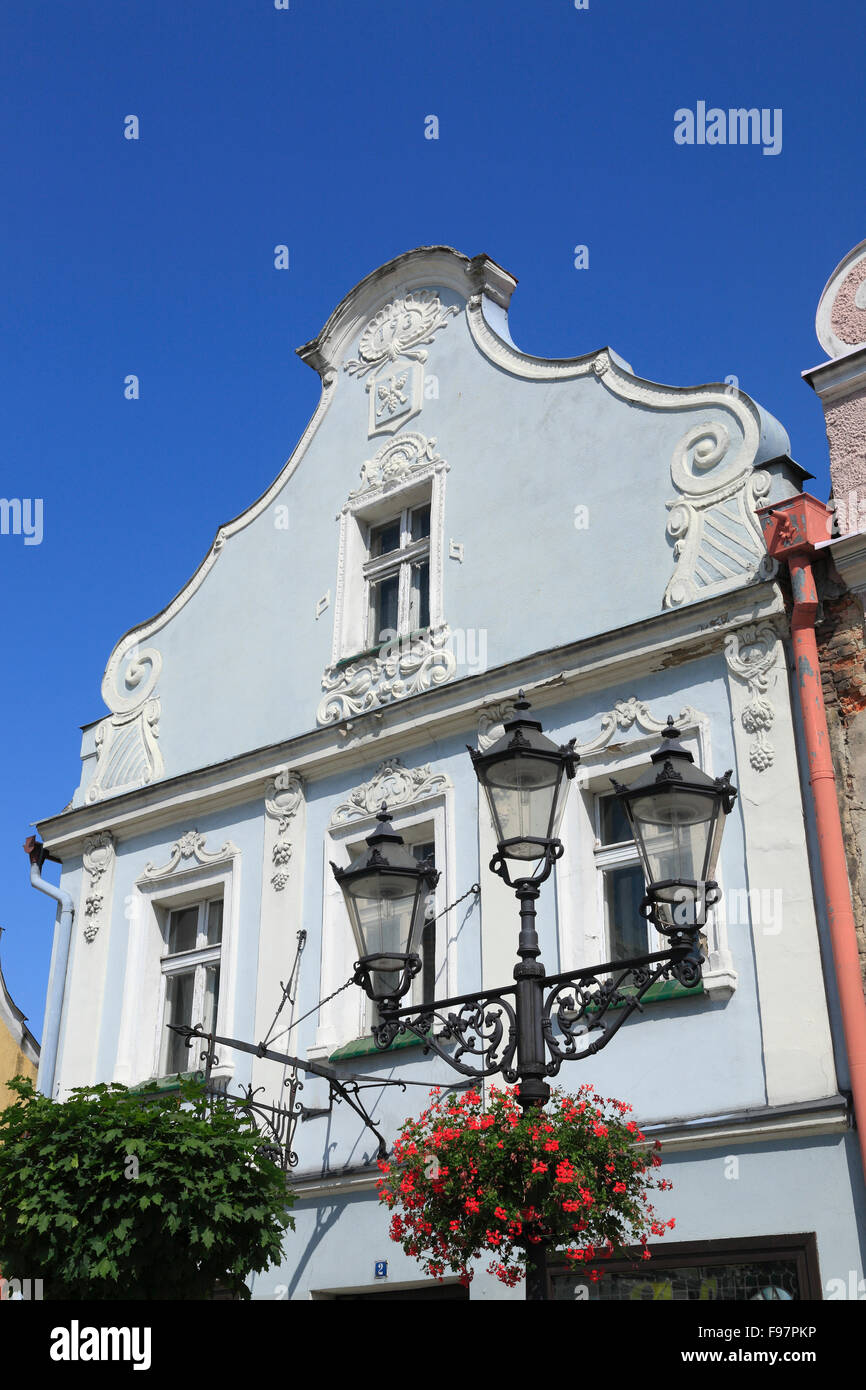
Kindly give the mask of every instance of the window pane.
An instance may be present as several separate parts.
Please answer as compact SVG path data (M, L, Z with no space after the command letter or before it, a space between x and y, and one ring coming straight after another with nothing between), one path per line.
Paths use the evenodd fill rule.
M614 794L600 798L600 836L602 845L607 845L630 841L634 838L624 809L618 798Z
M736 1264L694 1264L674 1268L667 1265L650 1271L613 1271L604 1274L600 1282L588 1285L579 1275L553 1274L553 1299L569 1301L576 1299L623 1301L761 1301L765 1300L796 1301L804 1297L800 1287L796 1260L781 1258L752 1263L746 1259Z
M168 939L168 950L170 954L174 954L195 949L197 944L197 931L199 907L195 905L190 907L171 912L170 917Z
M412 565L412 575L410 621L410 627L414 630L428 627L430 620L429 591L429 561L421 564Z
M645 953L649 950L647 923L638 911L645 891L643 875L639 866L628 866L605 871L604 881L606 921L612 960L618 960Z
M416 859L421 862L429 858L435 862L435 841L414 843L409 848Z
M430 504L412 510L410 517L410 537L413 542L430 536Z
M376 527L372 527L370 533L370 555L372 559L400 549L401 541L401 523L398 519Z
M195 975L195 971L183 971L166 976L166 1001L164 1024L192 1026L192 1009ZM162 1045L162 1074L167 1075L195 1069L191 1051L186 1045L185 1040L165 1027Z
M398 629L398 608L399 578L396 574L380 581L373 589L373 617L372 644L382 639L382 633L396 633Z
M214 1031L216 1023L219 992L219 965L215 963L205 966L205 985L202 1023L205 1033Z
M208 905L207 928L207 945L221 944L223 917L223 903L221 899L213 901Z

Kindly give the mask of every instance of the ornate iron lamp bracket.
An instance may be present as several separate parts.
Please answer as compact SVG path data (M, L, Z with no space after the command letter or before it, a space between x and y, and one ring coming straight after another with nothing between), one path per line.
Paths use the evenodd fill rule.
M580 1060L602 1050L636 1011L642 1012L642 1000L654 983L672 978L689 988L700 982L703 958L695 931L678 931L672 935L670 948L652 954L580 969L540 980L543 996L541 1020L545 1047L550 1059L545 1062L546 1075L556 1075L564 1061ZM380 1005L382 1021L372 1030L377 1047L386 1050L397 1037L413 1034L423 1043L425 1052L435 1053L462 1075L479 1079L498 1074L511 1084L521 1079L514 1064L518 1041L518 1013L509 996L516 995L516 985L504 989L485 991L403 1009ZM473 1065L466 1058L478 1059Z

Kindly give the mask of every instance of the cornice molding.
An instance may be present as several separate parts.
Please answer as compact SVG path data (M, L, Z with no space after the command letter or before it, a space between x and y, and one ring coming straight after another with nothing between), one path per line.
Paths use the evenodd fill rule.
M843 1134L851 1128L845 1097L837 1096L776 1108L746 1109L722 1115L704 1116L653 1123L639 1120L640 1127L649 1142L662 1141L662 1154L712 1148L726 1148L732 1144L786 1143L794 1139ZM299 1198L306 1201L333 1195L374 1192L379 1175L375 1167L330 1174L293 1174L292 1185Z
M119 839L144 829L173 824L213 809L257 799L263 780L277 775L287 762L308 780L332 773L338 754L341 769L369 765L373 745L381 757L425 748L434 739L475 730L480 707L507 701L522 684L538 710L562 700L566 694L604 689L616 684L628 687L647 674L722 651L726 634L751 622L770 620L783 638L787 631L784 602L776 583L765 583L733 594L716 595L682 608L662 611L651 619L569 645L530 655L510 663L452 681L419 694L411 701L396 701L377 710L347 736L350 721L309 730L291 740L269 746L123 794L106 803L72 808L35 821L42 839L59 858L80 853L85 836L110 828Z
M820 542L816 547L816 551L828 551L840 576L848 587L862 599L866 596L866 530Z

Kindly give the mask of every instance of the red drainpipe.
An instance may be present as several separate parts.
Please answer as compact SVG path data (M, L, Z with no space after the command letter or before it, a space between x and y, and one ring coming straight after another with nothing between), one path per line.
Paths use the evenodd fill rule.
M757 511L770 556L789 567L794 602L791 626L799 698L806 741L810 783L812 788L828 918L852 1086L854 1110L863 1168L866 1177L866 1012L849 879L824 702L815 631L818 598L812 568L817 543L829 539L832 513L825 504L808 494L801 494Z

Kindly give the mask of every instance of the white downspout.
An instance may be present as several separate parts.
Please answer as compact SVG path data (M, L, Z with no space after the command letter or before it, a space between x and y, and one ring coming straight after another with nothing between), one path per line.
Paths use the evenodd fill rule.
M53 1096L62 1011L65 999L74 909L71 895L41 878L41 867L48 856L44 846L32 836L25 841L24 848L30 856L30 881L32 886L55 900L60 905L59 931L55 938L54 961L49 986L37 1084L42 1094Z

